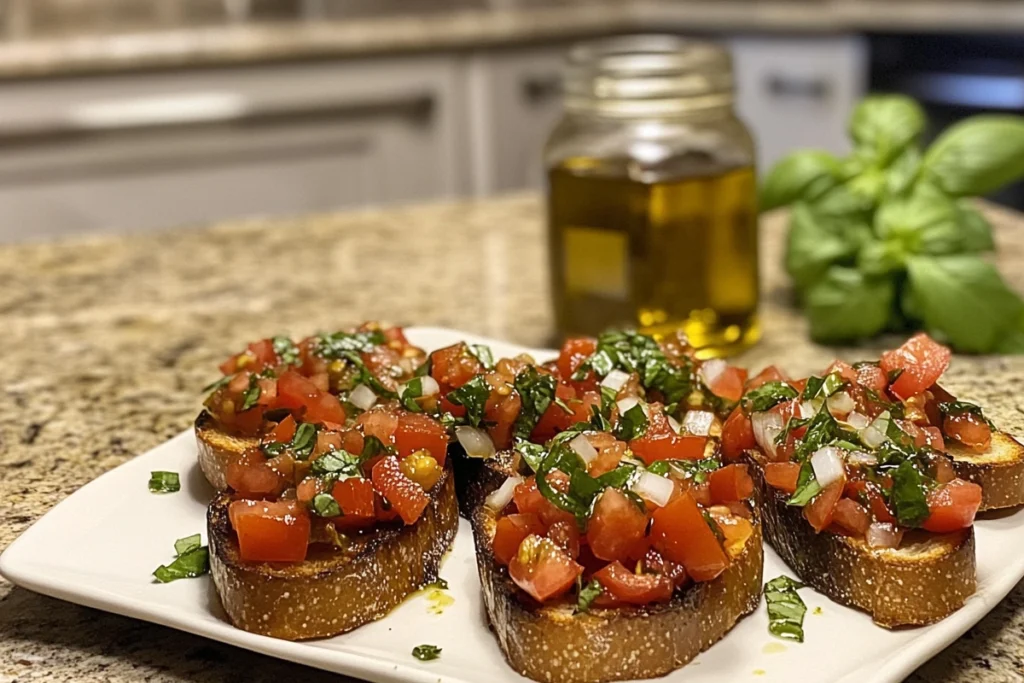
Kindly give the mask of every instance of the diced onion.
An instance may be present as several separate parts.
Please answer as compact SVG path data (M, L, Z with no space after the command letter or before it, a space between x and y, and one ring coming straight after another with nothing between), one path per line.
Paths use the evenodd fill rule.
M851 427L858 431L868 426L871 422L868 417L855 411L851 411L846 417L844 421Z
M630 488L634 493L660 507L666 506L674 490L674 483L669 479L647 471L642 471Z
M815 477L819 485L823 488L842 478L845 474L844 464L838 448L832 446L828 446L819 449L812 455L810 460Z
M569 446L589 465L598 455L597 451L589 441L586 435L580 433L569 442Z
M715 419L715 414L709 411L691 410L684 415L683 426L687 433L696 436L709 436Z
M629 379L629 374L617 369L612 369L601 382L601 386L606 387L618 392Z
M728 366L726 361L722 359L709 359L702 364L698 372L705 386L711 387L722 374L727 370Z
M438 394L440 391L439 385L435 379L429 375L425 375L420 378L421 384L421 396L430 396Z
M872 453L856 450L848 453L846 460L849 464L857 466L872 466L878 463L876 455Z
M783 429L782 417L778 413L770 411L752 413L751 419L754 435L758 445L769 457L774 458L776 454L775 438Z
M359 384L351 391L347 400L361 410L369 410L376 402L378 397L370 388L363 384Z
M672 430L677 434L682 434L682 426L673 416L669 415L665 417L667 417L667 421Z
M502 510L511 502L515 488L524 481L522 476L509 476L500 487L487 496L484 503L486 507L497 512Z
M862 442L867 446L871 448L876 448L882 445L887 439L887 435L890 419L889 411L885 411L876 418L866 427L860 430L859 434Z
M800 414L801 418L807 419L812 417L820 411L821 405L821 399L811 399L803 401L799 404Z
M623 415L637 405L640 405L645 415L649 416L649 409L647 404L639 400L638 398L630 396L619 400L616 404L618 408L619 415Z
M866 541L870 548L894 548L898 547L903 535L903 531L897 529L892 523L886 523L876 522L871 524L866 532Z
M455 429L457 439L469 457L480 458L490 458L496 453L494 444L487 432L482 429L468 426L460 426Z
M856 405L853 398L845 390L834 394L827 399L827 405L830 411L836 415L846 415L855 409Z

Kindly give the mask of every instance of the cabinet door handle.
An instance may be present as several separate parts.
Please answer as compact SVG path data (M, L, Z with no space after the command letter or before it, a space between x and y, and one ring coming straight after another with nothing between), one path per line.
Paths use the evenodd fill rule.
M766 87L769 94L777 98L796 98L820 101L826 101L831 95L831 84L823 77L812 77L804 78L773 74L767 77Z
M535 75L524 78L521 82L521 92L523 97L528 103L536 105L547 101L554 97L560 96L562 92L562 80L559 75L551 74L546 75Z

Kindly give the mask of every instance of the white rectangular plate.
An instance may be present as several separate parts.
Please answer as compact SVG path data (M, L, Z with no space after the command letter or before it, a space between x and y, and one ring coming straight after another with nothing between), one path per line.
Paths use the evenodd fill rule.
M10 545L0 559L0 572L13 583L60 599L161 624L273 656L374 681L411 681L429 683L521 682L526 680L507 666L485 620L469 525L463 519L452 550L445 560L440 574L448 581L454 603L436 615L424 594L412 597L384 619L331 639L297 643L255 635L233 628L222 611L209 577L158 584L150 572L173 557L173 540L201 531L205 542L205 509L212 492L198 469L194 439L190 430L101 476L60 503ZM664 679L692 683L744 680L787 683L805 679L810 671L816 681L883 683L899 681L981 619L1024 575L1024 528L1020 515L1007 515L977 523L978 591L960 611L936 625L893 632L874 626L866 615L838 605L808 588L800 591L808 605L804 644L785 643L769 635L763 606L692 663ZM410 341L432 351L460 340L491 344L497 357L532 351L540 361L553 356L553 352L531 350L446 329L412 328L407 331ZM155 496L146 488L151 470L177 471L183 475L181 492ZM440 646L444 653L436 661L420 662L411 656L412 647L424 643ZM790 572L771 549L765 547L765 580Z

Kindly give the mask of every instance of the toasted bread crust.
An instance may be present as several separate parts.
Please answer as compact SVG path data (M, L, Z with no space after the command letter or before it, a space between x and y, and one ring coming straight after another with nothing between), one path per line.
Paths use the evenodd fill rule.
M384 616L413 592L437 580L440 561L454 539L458 525L458 513L451 467L446 467L441 479L430 492L430 502L417 522L410 526L380 528L371 533L351 537L352 545L344 550L312 545L306 561L296 564L258 563L242 561L237 541L228 518L229 495L222 493L210 505L207 516L211 574L222 605L235 626L251 632L289 640L300 640L337 635Z
M1000 509L1024 505L1024 446L1005 432L993 432L991 447L984 453L978 454L956 445L947 443L947 454L951 457L957 477L979 484L982 488L982 501L980 510Z
M216 420L208 411L203 410L197 418L194 424L198 450L198 461L202 472L210 484L219 491L228 489L226 476L228 465L247 449L259 445L259 439L255 437L243 437L232 435L220 427Z
M961 607L976 590L975 545L973 527L948 534L935 534L917 531L907 533L900 547L895 549L872 549L862 541L826 531L817 534L803 516L801 508L785 504L788 496L766 483L756 455L749 455L767 541L803 581L836 602L867 611L878 625L888 628L929 624L941 620Z

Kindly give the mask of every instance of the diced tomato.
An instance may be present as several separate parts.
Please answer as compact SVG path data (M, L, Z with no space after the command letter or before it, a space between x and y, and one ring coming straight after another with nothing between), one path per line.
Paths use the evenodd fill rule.
M365 441L362 434L355 429L346 429L342 434L342 449L351 454L362 454L365 445Z
M628 449L627 445L610 434L605 432L596 432L587 436L588 440L597 451L597 455L590 463L588 467L588 473L592 476L596 477L611 471L617 468Z
M588 358L596 351L597 343L594 338L569 338L563 343L557 363L561 379L568 380L582 362Z
M649 570L656 573L664 575L671 579L673 583L676 587L682 587L688 582L689 578L683 565L667 560L656 550L649 548L643 558L643 564Z
M788 378L774 365L770 365L765 368L759 373L746 381L745 386L745 391L749 391L760 387L767 383L775 381L788 382Z
M578 557L580 550L580 534L578 525L574 522L570 522L565 520L560 520L551 525L546 534L548 538L552 540L564 550L574 559Z
M687 492L653 512L653 523L650 534L655 548L668 560L682 564L690 576L697 581L708 581L716 577L727 568L729 561L725 552L692 496Z
M485 414L484 418L487 423L487 431L497 450L506 450L512 445L512 431L514 424L520 413L522 402L518 392L513 391L504 396L496 392L492 392L485 405Z
M747 378L747 370L732 366L726 366L719 374L710 380L707 387L712 393L721 398L731 401L739 401L744 392L744 384Z
M839 526L846 531L857 536L863 536L866 532L871 523L871 516L865 507L851 499L843 497L836 504L833 516L833 523Z
M593 391L588 391L579 396L573 387L568 384L560 382L556 387L555 397L569 408L571 412L567 412L562 406L552 402L535 427L530 437L532 441L540 443L545 442L557 434L568 429L579 422L589 421L592 416L592 406L600 407L601 401L600 393Z
M991 429L987 423L972 413L964 412L956 414L950 414L945 417L942 424L944 433L951 439L976 452L984 452L990 448L992 434Z
M882 370L888 374L898 370L903 370L889 388L892 394L902 399L921 393L936 383L948 366L951 358L951 352L949 348L934 341L926 333L919 333L911 338L896 350L885 352L882 356L880 364Z
M738 405L729 416L723 425L721 443L723 457L730 461L739 459L745 451L753 449L757 447L750 418L745 414Z
M298 410L306 406L307 402L321 393L317 387L307 378L292 370L287 370L281 374L278 380L276 407L287 408L291 410Z
M412 524L418 519L429 503L429 498L421 486L407 477L401 470L398 459L393 456L388 456L377 462L372 469L372 477L373 485L399 514L406 524Z
M500 517L497 522L495 535L492 544L494 554L498 562L503 565L507 565L516 554L523 539L530 535L544 536L547 531L537 515L530 513L525 514L511 514Z
M594 555L603 560L612 561L625 559L630 550L645 534L648 519L646 513L616 488L608 488L601 493L587 526L586 539L589 546Z
M385 346L373 346L371 350L362 352L360 357L366 367L384 386L391 390L397 390L397 382L394 377L395 369L401 370L402 354L395 349Z
M446 461L446 455L448 443L448 437L445 429L438 421L424 414L403 412L397 417L397 424L394 432L394 441L399 457L403 458L418 450L427 450L442 468Z
M596 573L593 577L601 584L602 592L594 603L602 607L610 607L624 604L639 605L661 602L666 602L671 599L675 586L671 577L659 574L635 574L627 569L619 562L612 562Z
M396 508L391 505L379 492L375 492L374 505L375 503L375 512L377 520L383 522L391 522L400 519L400 515Z
M293 439L297 426L294 416L288 415L271 430L263 440L267 442L289 443Z
M845 380L849 382L853 382L857 381L857 372L852 366L841 360L835 360L825 371L826 376L833 373L837 373Z
M238 458L230 462L227 467L225 473L226 482L229 487L240 494L248 496L256 496L275 495L281 493L287 486L289 482L274 466L274 462L268 460L257 450L252 450L244 453Z
M394 436L399 424L398 412L382 407L372 409L361 414L356 419L356 424L362 427L364 437L375 437L385 444L394 444Z
M310 476L303 479L296 487L296 499L300 502L306 504L310 503L316 495L322 492L324 488L322 479L314 476Z
M866 506L876 521L884 523L893 523L895 519L890 511L880 490L875 484L862 480L855 480L847 483L845 490L846 495Z
M229 518L238 538L240 555L243 560L257 562L299 562L305 559L309 540L311 523L308 513L297 501L264 501L238 500L229 505Z
M877 365L866 363L859 365L856 369L856 380L860 385L878 392L884 391L888 385L888 380L885 371Z
M766 483L775 488L791 494L796 491L801 465L795 462L769 462L764 465L763 471Z
M305 421L318 424L329 423L343 424L346 419L345 411L339 399L334 395L327 393L322 393L308 401L304 417Z
M945 445L941 433L936 427L926 426L921 426L907 420L897 419L896 422L899 428L913 440L913 444L919 448L927 446L939 451L945 451Z
M938 533L950 532L970 526L973 522L982 500L982 489L978 484L956 479L931 491L927 495L929 515L922 525L924 529Z
M524 539L517 552L510 561L508 570L510 577L516 585L537 600L543 602L566 593L574 584L583 571L583 567L575 562L552 540L535 535L531 535Z
M737 557L743 550L747 541L753 533L753 527L748 517L750 513L746 507L738 508L743 514L736 514L727 506L712 506L708 511L722 535L722 544L729 557Z
M374 499L374 488L370 480L359 477L352 477L335 483L331 492L342 511L342 516L335 519L335 524L346 528L368 526L374 522L376 518Z
M752 496L754 485L746 464L731 464L710 473L708 479L710 494L710 499L713 504L744 500Z
M804 507L804 516L814 529L819 532L828 527L833 521L836 505L842 496L845 485L845 477L831 483L819 492L812 501Z
M654 402L649 408L648 425L645 434L629 443L633 453L648 465L658 460L671 459L695 460L703 457L708 437L677 434L672 428L660 405Z
M575 518L573 514L556 506L543 496L538 489L535 477L531 476L527 478L514 489L513 497L518 513L533 513L538 515L545 526L550 526L556 522L562 520L574 522ZM569 477L559 471L555 471L546 476L554 489L564 492L569 489Z
M431 355L431 375L439 384L444 395L452 389L461 387L478 374L484 370L483 366L471 352L465 343L461 342L454 345L435 351Z

